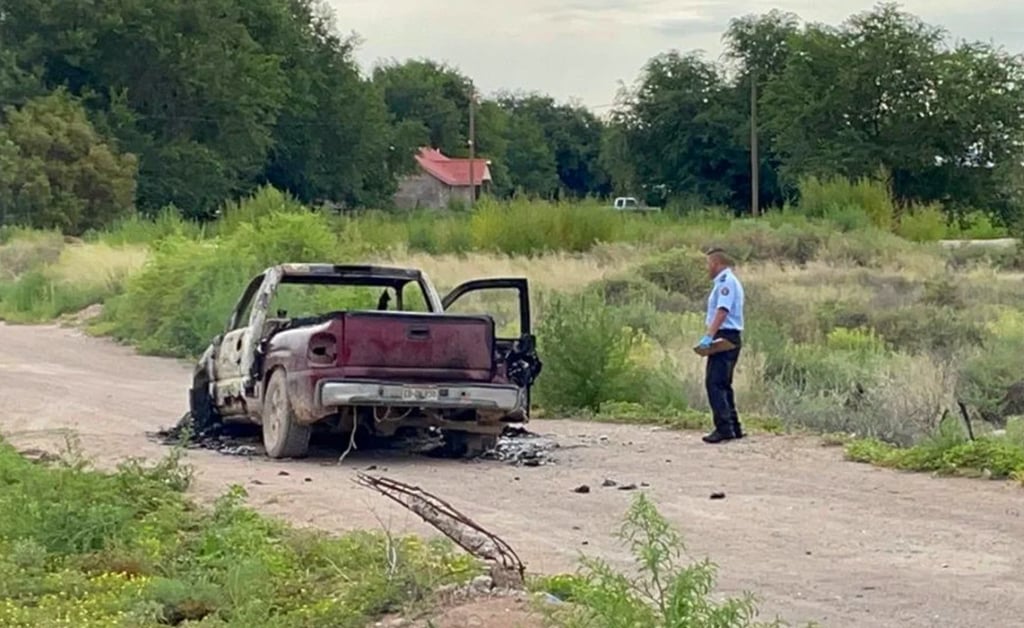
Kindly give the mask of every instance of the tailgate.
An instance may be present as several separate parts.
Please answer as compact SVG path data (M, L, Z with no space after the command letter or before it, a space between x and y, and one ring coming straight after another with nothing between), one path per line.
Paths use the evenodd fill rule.
M345 315L341 348L341 363L349 377L401 377L407 379L488 381L492 375L494 353L494 324L490 317L429 314L358 312Z

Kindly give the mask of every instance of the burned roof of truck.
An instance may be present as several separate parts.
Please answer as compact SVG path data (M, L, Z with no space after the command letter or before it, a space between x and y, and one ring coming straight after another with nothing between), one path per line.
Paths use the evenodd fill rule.
M318 283L327 284L340 283L357 285L361 284L378 285L399 285L423 279L421 270L408 268L371 265L316 263L289 263L278 265L267 270L277 269L280 273L282 283Z

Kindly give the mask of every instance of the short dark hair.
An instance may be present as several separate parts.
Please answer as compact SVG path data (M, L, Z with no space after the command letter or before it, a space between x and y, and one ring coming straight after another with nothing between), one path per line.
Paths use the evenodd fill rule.
M713 247L706 250L706 256L716 258L726 266L732 266L732 261L729 255L725 251L725 250L719 247Z

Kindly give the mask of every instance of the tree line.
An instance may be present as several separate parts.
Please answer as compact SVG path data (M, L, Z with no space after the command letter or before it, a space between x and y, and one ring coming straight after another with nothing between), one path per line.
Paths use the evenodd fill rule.
M428 60L391 61L363 74L353 57L357 40L341 36L328 9L315 0L0 0L0 222L58 227L73 233L95 228L136 209L149 214L172 205L189 218L210 218L224 202L268 183L310 203L329 202L349 207L387 207L400 177L414 169L413 153L427 144L454 156L466 156L472 80L455 68ZM802 23L796 15L776 11L733 19L724 34L726 57L717 63L698 53L666 52L648 61L633 85L622 88L605 120L586 108L533 93L498 93L476 103L476 152L493 161L494 194L558 198L631 194L675 206L722 205L741 211L749 206L752 186L750 149L752 89L756 95L761 206L777 206L793 198L803 177L887 177L898 199L941 203L951 212L980 207L1011 223L1023 213L1024 65L1020 57L982 43L947 44L946 33L885 3L835 26Z

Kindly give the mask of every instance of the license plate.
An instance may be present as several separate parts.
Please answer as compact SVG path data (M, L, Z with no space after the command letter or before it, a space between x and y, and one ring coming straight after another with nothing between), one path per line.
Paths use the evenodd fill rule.
M438 399L438 390L435 388L427 388L405 387L402 392L403 400L408 401L434 401Z

